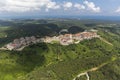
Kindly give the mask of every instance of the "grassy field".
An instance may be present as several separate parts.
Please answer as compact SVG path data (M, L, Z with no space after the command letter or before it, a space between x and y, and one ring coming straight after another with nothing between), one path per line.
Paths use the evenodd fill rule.
M0 38L8 37L7 36L7 35L5 31L9 29L10 28L6 26L2 27L0 25Z

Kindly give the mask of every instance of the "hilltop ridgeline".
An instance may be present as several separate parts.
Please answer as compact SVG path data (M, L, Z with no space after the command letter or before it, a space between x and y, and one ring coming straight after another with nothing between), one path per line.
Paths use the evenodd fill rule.
M14 39L13 42L9 43L3 47L1 48L8 50L19 50L17 51L24 49L24 47L28 46L32 44L35 44L43 42L46 43L61 43L59 44L63 45L78 44L79 42L85 40L86 39L90 39L99 37L99 35L95 32L86 31L84 32L73 34L66 34L57 36L49 37L47 36L43 38L38 38L34 36L28 37L24 37L26 38L22 37L19 39Z

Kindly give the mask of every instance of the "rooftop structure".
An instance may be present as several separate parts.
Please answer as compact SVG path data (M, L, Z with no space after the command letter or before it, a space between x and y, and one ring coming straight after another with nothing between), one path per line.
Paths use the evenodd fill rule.
M27 37L23 38L25 37L22 37L19 39L12 40L14 41L6 45L6 48L10 50L16 50L22 47L27 46L31 44L34 44L42 42L48 43L52 43L53 41L57 41L58 42L62 45L66 45L75 44L73 43L77 44L81 41L86 39L90 39L95 38L100 36L96 34L98 33L94 32L91 32L93 31L89 32L87 31L83 32L74 34L66 34L57 36L49 37L47 36L43 38L36 38L35 36Z

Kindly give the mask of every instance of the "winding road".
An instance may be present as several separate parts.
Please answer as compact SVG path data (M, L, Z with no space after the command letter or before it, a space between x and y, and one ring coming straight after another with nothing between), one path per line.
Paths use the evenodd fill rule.
M107 63L104 63L100 65L97 67L92 68L81 73L76 76L73 80L76 80L77 78L81 78L80 77L85 75L87 78L87 80L91 80L90 79L88 72L91 72L95 71L108 64L110 62L105 62Z

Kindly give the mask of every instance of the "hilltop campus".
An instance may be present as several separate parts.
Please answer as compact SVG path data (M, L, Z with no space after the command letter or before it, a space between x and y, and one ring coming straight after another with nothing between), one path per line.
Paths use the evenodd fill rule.
M78 44L79 42L85 40L86 39L90 39L99 37L99 36L96 32L90 31L86 31L82 32L74 34L66 34L62 35L62 34L58 36L49 37L47 36L43 38L38 38L34 36L28 37L22 37L19 39L14 39L13 42L7 44L2 48L9 50L19 50L17 51L24 49L24 47L28 46L32 44L40 43L44 42L45 43L52 43L57 42L61 44L62 45L63 45Z

